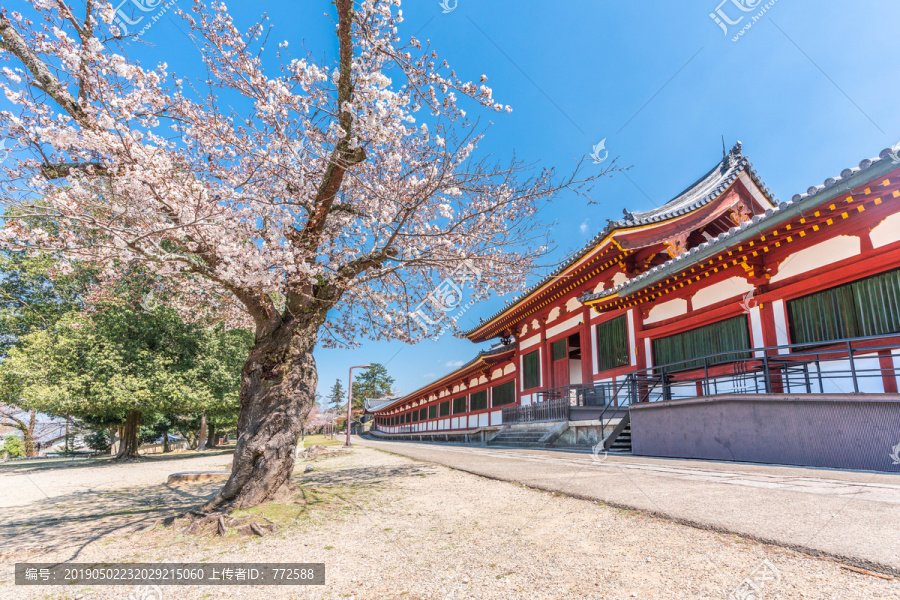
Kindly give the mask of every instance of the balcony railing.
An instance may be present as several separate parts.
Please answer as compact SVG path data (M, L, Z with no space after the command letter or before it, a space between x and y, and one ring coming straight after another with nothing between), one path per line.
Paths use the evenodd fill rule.
M574 407L601 407L599 421L604 424L622 416L623 409L637 402L649 402L728 394L848 394L893 392L897 385L895 359L900 363L900 334L885 335L833 340L810 344L796 344L753 348L737 353L733 350L632 371L614 382L564 386L537 391L534 404L502 407L503 423L569 420L569 410ZM412 425L391 428L393 432L412 432Z
M734 360L734 350L635 371L630 375L635 381L635 391L642 396L631 401L655 401L727 394L835 394L882 393L896 389L895 354L900 354L900 335L890 334L878 336L832 340L811 344L794 344L749 349L745 358Z

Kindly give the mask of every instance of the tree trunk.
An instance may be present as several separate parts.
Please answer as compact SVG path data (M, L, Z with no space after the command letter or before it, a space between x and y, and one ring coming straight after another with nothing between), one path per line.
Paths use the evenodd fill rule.
M164 432L163 437L163 453L167 453L170 452L169 432L168 429Z
M132 410L127 413L125 425L122 429L122 432L119 451L116 458L118 459L138 457L139 439L139 431L141 416L141 411Z
M201 417L198 435L198 451L206 451L207 422L206 415L202 413Z
M34 457L36 454L35 450L34 435L36 424L36 411L31 409L29 417L29 422L27 427L23 429L23 443L25 455L27 457Z
M312 352L317 339L318 324L310 321L299 323L294 319L285 322L272 333L257 340L242 371L240 398L241 406L231 476L217 496L204 507L204 511L241 509L254 506L272 498L284 487L289 484L294 464L294 452L303 422L313 404L317 381L316 367Z
M217 442L216 435L217 437L215 422L208 422L208 432L206 448L213 449L217 447Z

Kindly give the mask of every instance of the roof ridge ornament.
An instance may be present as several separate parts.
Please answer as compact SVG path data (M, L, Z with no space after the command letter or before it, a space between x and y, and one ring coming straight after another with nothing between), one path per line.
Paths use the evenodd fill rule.
M742 149L742 143L738 140L734 147L725 155L723 159L722 172L725 172L743 158Z

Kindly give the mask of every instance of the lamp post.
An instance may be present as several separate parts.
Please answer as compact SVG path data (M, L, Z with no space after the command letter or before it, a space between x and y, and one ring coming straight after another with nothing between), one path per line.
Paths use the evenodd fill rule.
M361 365L351 366L349 370L348 395L347 422L346 420L346 440L345 447L351 447L350 434L351 415L352 403L352 391L353 369L358 368L368 369L371 365L367 364L365 365Z

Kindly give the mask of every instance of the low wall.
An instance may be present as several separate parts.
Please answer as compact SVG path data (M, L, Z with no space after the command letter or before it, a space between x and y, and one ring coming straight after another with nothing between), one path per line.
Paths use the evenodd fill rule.
M832 395L743 395L721 396L631 405L632 450L634 455L707 459L896 472L900 471L900 396L895 394Z
M616 419L604 426L597 421L570 421L567 428L552 444L553 447L571 447L586 448L594 446L612 433L620 419Z

